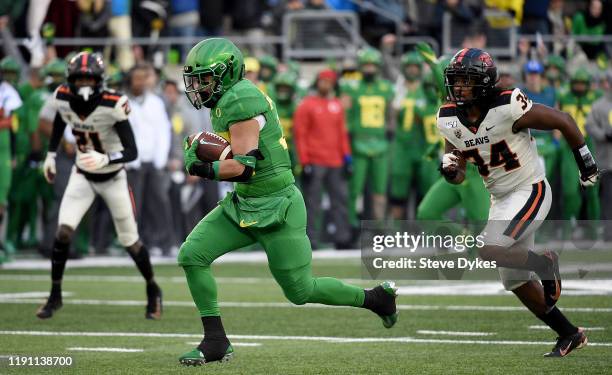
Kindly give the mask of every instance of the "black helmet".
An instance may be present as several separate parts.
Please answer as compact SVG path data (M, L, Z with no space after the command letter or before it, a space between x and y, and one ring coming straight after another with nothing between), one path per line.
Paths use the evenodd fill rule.
M491 94L498 80L497 68L490 55L485 51L475 48L464 48L454 55L444 72L445 78L445 84L449 99L459 105L468 104L472 101L485 98ZM453 89L457 77L464 77L469 84L463 86L472 87L472 100L467 101L456 97Z
M72 94L82 96L85 101L89 100L90 97L101 93L104 81L104 63L101 56L97 53L81 52L70 59L67 69L67 80ZM91 87L91 91L87 90L83 91L81 88L77 88L75 83L78 78L84 78L82 77L94 78L95 82L94 86Z

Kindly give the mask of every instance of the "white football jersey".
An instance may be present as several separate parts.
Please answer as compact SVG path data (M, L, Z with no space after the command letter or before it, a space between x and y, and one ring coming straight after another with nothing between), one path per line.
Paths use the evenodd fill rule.
M77 154L93 149L101 153L111 154L123 151L123 147L114 126L118 122L127 120L130 109L127 96L119 94L111 90L104 90L99 104L86 118L81 118L70 106L69 99L71 95L67 85L61 85L54 93L52 99L52 105L60 115L63 120L71 129L77 143ZM114 172L123 168L123 163L113 163L91 173L102 174ZM77 158L77 167L79 167Z
M460 150L467 161L471 162L477 166L488 190L494 196L502 196L522 186L537 183L545 178L545 172L539 160L535 141L528 128L515 133L512 129L514 123L522 116L532 108L532 101L519 89L500 91L479 125L471 126L453 103L444 105L438 111L437 127L446 140Z

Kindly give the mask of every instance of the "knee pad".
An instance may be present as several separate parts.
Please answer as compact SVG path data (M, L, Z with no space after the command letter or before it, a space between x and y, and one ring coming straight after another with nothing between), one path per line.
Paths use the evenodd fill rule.
M58 229L56 237L57 241L66 244L71 242L72 236L74 232L74 229L66 225L60 225L59 229Z

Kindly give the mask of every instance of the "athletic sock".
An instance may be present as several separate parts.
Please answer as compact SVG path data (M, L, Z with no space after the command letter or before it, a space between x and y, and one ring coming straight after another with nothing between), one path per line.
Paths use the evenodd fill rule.
M224 330L220 316L202 316L201 318L204 329L204 338L197 348L203 353L205 358L208 362L222 359L226 354L230 343Z
M62 295L61 288L61 281L52 281L52 286L50 296L51 299L61 299Z
M526 263L526 267L531 270L536 272L539 275L546 272L549 268L551 263L550 258L543 255L536 254L536 253L528 249L528 255Z
M53 249L51 256L51 261L52 265L51 276L53 283L61 283L63 276L67 259L68 260L69 242L65 243L60 241L57 238L54 242Z
M145 280L149 283L152 282L154 276L152 266L150 260L150 256L145 246L144 245L140 247L139 251L135 253L128 249L128 252Z
M364 300L362 307L370 310L381 316L388 316L393 314L396 312L395 308L395 304L393 304L394 297L385 291L382 286L378 286L372 289L368 289L364 290L365 295Z
M557 332L560 337L564 337L576 333L578 330L578 328L568 321L568 320L558 308L554 307L551 311L543 315L536 316L545 323L552 329Z

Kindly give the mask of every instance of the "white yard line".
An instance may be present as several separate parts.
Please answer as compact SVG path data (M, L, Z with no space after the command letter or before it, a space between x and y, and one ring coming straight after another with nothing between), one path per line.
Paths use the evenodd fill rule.
M263 345L260 343L240 342L232 342L231 344L232 346L241 347L258 347ZM197 346L201 343L199 342L186 342L187 345L192 345Z
M400 304L396 306L398 310L435 311L479 311L502 312L527 312L526 308L521 306L495 306L473 305L416 305ZM319 304L294 305L287 302L219 302L220 307L241 308L287 308L310 309L353 309L353 307L341 306L331 306ZM144 306L145 300L109 300L87 299L64 299L63 304L90 305L127 306ZM568 312L601 313L612 313L612 308L596 307L563 307L562 310ZM0 298L0 304L39 304L44 302L44 299L8 298ZM164 306L185 307L195 307L194 303L190 301L164 301Z
M114 352L131 353L135 353L144 352L144 349L117 348L109 347L69 347L65 349L68 351L77 351L100 352Z
M390 338L368 337L359 338L353 337L300 336L255 335L228 335L228 339L237 340L268 340L291 341L307 341L341 343L432 343L455 344L499 345L553 345L553 342L543 341L499 340L467 340L463 339L459 340L449 339L422 339L410 337L398 337ZM51 331L0 331L0 335L35 336L58 336L81 337L137 337L144 338L148 337L165 338L201 338L201 334L161 333L108 332L73 332ZM612 342L589 342L590 346L612 347Z
M532 325L528 327L529 329L544 330L550 330L550 327L549 327L545 325ZM587 331L602 331L606 329L603 327L580 327Z
M448 331L428 330L416 330L417 334L428 335L432 335L455 336L492 336L497 334L493 332L475 332L453 331Z

